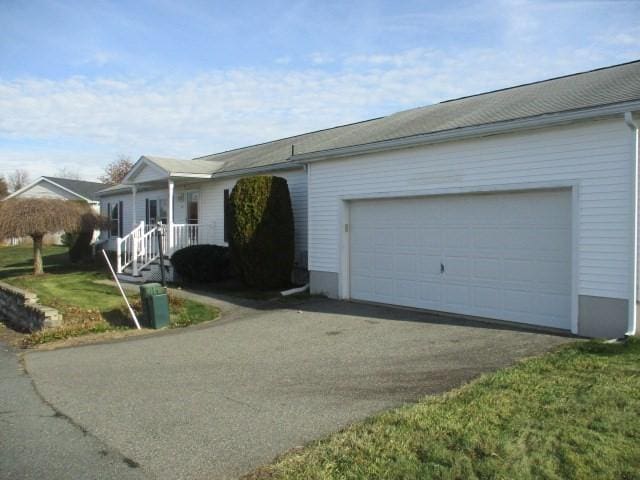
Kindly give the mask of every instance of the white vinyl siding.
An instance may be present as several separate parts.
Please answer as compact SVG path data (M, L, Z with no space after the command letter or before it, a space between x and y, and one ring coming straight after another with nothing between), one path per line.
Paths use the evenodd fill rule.
M200 222L204 224L214 224L214 244L227 245L224 241L224 190L227 189L231 192L239 177L235 177L227 179L211 181L200 185ZM276 171L267 174L285 178L288 183L294 216L295 239L296 249L296 258L306 257L307 245L307 188L306 173L301 169L296 170Z
M140 183L167 179L167 174L160 169L147 164L141 167L141 169L137 175L131 180L136 183Z
M629 131L621 118L589 122L433 145L310 164L309 196L310 204L309 270L339 273L340 250L339 239L342 198L372 197L390 195L407 196L440 189L490 190L507 186L551 182L559 182L578 185L577 234L577 294L621 298L629 298L629 254L631 242L630 200L631 145Z
M52 199L75 200L82 200L77 196L72 194L67 191L56 186L42 179L40 182L16 196L16 198L47 198Z

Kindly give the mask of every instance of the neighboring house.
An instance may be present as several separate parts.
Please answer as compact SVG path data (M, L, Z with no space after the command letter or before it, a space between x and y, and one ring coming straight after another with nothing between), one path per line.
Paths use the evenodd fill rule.
M383 303L556 328L587 336L614 337L635 333L638 290L638 125L640 121L640 61L453 100L347 126L320 131L179 163L142 157L127 180L135 185L160 185L164 190L147 190L175 205L174 216L189 224L189 191L198 192L197 222L210 228L205 241L223 244L225 193L239 176L266 173L288 175L299 232L297 251L307 251L311 291L337 298ZM137 202L136 222L151 210L152 193ZM131 201L132 195L114 191L102 201L121 202ZM178 194L167 198L166 184Z
M40 198L69 200L87 202L95 212L99 212L99 198L96 196L98 191L104 189L107 185L101 183L62 178L43 176L32 182L6 197L4 200L15 198ZM60 244L62 236L65 232L60 232L55 234L47 234L44 239L45 244ZM25 241L31 241L30 237L26 239L11 239L11 243L15 244ZM100 233L96 231L96 238Z

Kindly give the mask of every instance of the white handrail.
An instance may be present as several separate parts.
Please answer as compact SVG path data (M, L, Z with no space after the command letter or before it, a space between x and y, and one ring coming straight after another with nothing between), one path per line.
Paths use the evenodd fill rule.
M120 273L129 265L133 263L136 256L134 254L136 249L134 246L135 242L144 230L144 222L142 222L137 227L124 237L118 237L116 241L117 259L117 272Z
M132 264L133 275L137 276L139 271L160 257L156 235L158 231L162 231L162 244L163 254L170 256L173 252L186 247L206 243L213 243L213 225L199 224L172 224L173 245L170 245L169 227L165 225L149 225L141 223L127 235L117 239L117 272L122 273L125 268Z

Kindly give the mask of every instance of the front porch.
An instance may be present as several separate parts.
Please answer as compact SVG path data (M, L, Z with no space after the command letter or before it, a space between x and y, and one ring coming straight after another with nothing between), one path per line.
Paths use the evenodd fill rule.
M109 243L110 248L115 251L117 273L139 277L141 272L154 263L162 256L168 259L176 251L192 245L216 243L213 219L209 218L207 222L201 221L201 188L209 180L211 175L208 170L214 167L214 163L188 162L147 157L141 158L118 187L121 193L117 203L113 202L108 206L110 222ZM187 172L186 167L198 170Z

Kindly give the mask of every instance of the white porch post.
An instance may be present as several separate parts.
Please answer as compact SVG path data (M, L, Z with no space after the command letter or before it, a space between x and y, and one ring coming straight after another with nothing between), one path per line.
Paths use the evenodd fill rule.
M136 185L132 185L132 229L136 227L137 222L136 215L136 201L137 187Z
M172 251L174 244L174 232L173 225L174 221L173 216L174 189L174 181L170 179L168 181L168 210L167 214L168 230L168 239L169 251Z
M132 235L132 265L133 275L136 276L138 275L138 240L135 235ZM132 230L136 228L136 201L137 187L136 185L132 185Z

